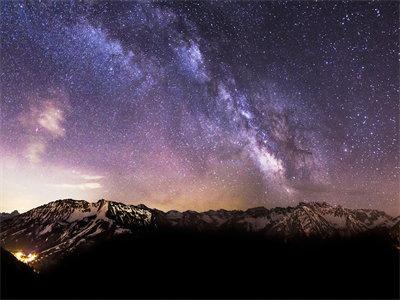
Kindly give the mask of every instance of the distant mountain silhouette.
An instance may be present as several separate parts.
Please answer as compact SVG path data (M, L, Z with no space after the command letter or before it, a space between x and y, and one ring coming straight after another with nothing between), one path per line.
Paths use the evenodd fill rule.
M12 211L14 212L9 213L1 212L0 215L0 222L13 217L19 214L20 213L16 210Z

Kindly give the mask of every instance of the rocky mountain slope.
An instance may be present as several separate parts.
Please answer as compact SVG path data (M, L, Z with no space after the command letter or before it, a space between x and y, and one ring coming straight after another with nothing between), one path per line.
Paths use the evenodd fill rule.
M42 262L48 262L60 257L60 254L68 253L80 246L85 246L100 240L123 234L140 234L150 231L168 230L221 231L250 232L271 237L278 237L285 240L310 237L327 238L333 236L350 236L355 234L377 229L388 229L393 237L398 240L398 218L394 218L381 211L365 209L349 209L338 206L331 206L325 203L301 203L294 207L267 209L263 207L254 208L243 211L212 210L202 213L191 211L182 212L174 211L164 212L141 205L126 205L121 203L103 200L93 203L81 200L64 199L52 202L5 220L1 223L0 242L7 249L13 252L22 250L26 253L36 252L39 258L34 262L39 269Z

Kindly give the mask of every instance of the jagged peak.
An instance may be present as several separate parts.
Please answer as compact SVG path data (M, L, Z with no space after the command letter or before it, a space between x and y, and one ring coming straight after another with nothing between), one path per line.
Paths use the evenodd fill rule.
M96 203L101 203L112 202L103 198L99 199Z
M54 201L51 201L36 208L48 206L52 206L67 203L74 204L78 204L89 203L88 201L84 200L78 200L70 198L67 198L63 199L58 199Z
M259 207L250 208L245 211L246 212L250 212L248 213L255 212L266 212L270 210L268 209L267 208L263 206L259 206Z
M326 202L320 202L316 201L306 202L302 201L298 203L297 207L304 207L302 206L313 208L328 208L333 206L331 205Z
M143 204L139 204L137 205L133 205L138 208L143 209L149 210L150 208Z

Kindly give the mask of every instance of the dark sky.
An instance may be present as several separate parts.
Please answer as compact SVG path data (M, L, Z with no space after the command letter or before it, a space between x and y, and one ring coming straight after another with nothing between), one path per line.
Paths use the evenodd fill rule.
M378 208L397 215L399 210L399 3L392 1L316 2L218 1L212 2L52 1L1 1L1 105L0 160L2 165L1 210L25 210L59 198L97 199L102 198L134 204L140 203L166 210L242 209L262 205L268 207L294 205L301 201L321 201L353 208Z

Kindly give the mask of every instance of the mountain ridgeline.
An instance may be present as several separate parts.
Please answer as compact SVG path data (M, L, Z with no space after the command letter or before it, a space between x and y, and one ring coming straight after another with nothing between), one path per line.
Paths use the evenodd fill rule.
M301 203L293 207L268 209L261 207L241 211L213 210L201 213L192 211L181 212L175 211L164 212L141 205L127 205L102 199L95 203L79 200L66 199L52 202L5 220L1 222L0 240L2 247L11 252L20 251L37 253L38 257L29 264L41 274L34 288L27 291L26 297L82 298L175 298L256 297L291 298L295 297L340 298L396 298L399 293L399 217L392 217L381 211L365 209L349 209L324 203ZM61 287L67 283L75 288L66 290Z

